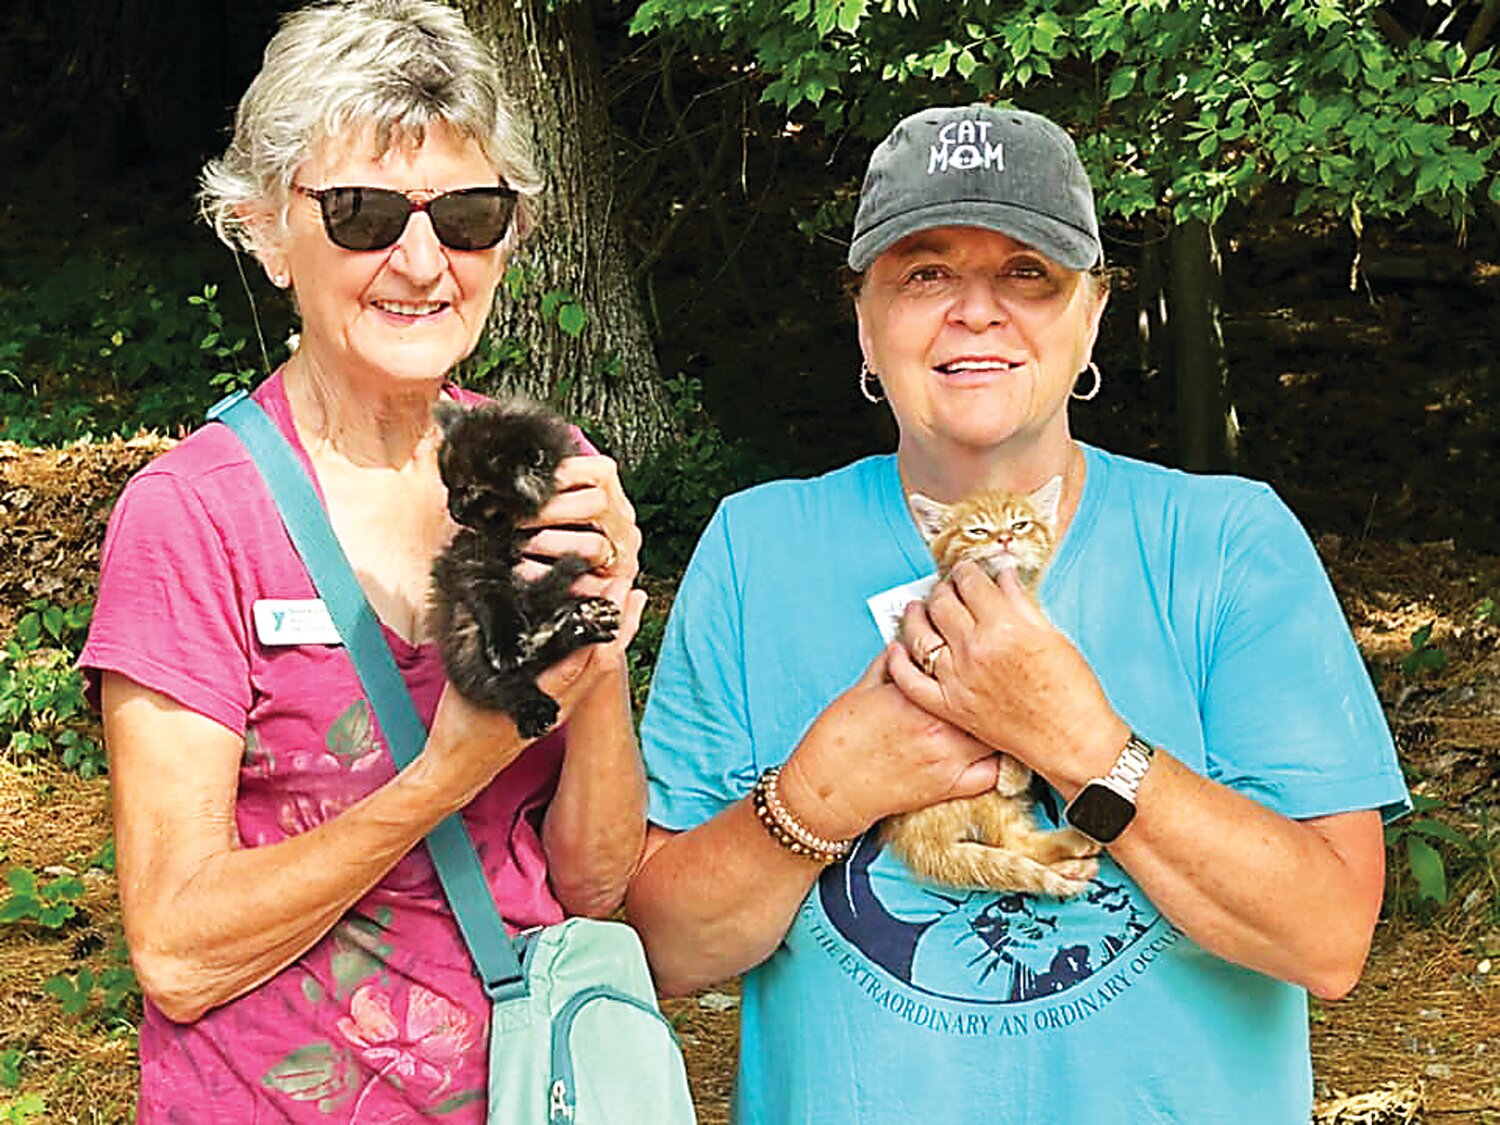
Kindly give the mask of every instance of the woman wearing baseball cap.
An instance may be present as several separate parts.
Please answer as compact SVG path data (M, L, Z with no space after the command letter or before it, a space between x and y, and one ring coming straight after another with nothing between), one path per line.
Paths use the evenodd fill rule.
M744 973L739 1125L871 1125L920 1119L981 1122L1306 1122L1312 1105L1305 994L1340 997L1359 979L1384 886L1381 820L1406 808L1407 796L1380 706L1307 536L1269 487L1238 478L1192 476L1083 446L1069 434L1070 400L1094 396L1101 380L1091 355L1107 298L1090 183L1067 134L1037 114L979 105L926 110L901 121L871 157L850 248L865 394L889 405L899 429L898 448L811 480L773 482L727 499L704 534L673 606L642 730L651 782L651 841L627 902L664 988L685 992ZM995 789L1005 755L1034 772L1038 826L1079 832L1098 857L1056 860L1050 892L948 884L914 876L876 827L894 815ZM960 563L926 595L933 562L912 515L912 493L950 504L985 488L1030 495L1056 479L1061 483L1050 561L1033 598L1011 569Z

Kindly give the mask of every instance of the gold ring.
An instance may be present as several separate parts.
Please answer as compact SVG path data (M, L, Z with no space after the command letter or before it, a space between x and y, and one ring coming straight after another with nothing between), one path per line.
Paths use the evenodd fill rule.
M619 558L618 548L612 539L607 534L600 532L604 535L607 551L605 556L595 569L606 572L613 569Z
M919 658L919 665L924 673L930 678L935 678L937 659L940 652L947 647L947 641L939 640Z

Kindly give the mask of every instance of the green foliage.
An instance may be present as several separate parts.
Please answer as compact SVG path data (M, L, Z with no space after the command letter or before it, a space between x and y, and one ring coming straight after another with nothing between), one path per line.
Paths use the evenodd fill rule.
M588 313L571 293L564 290L551 290L541 296L541 310L544 321L555 321L561 330L568 335L575 338L581 334L588 321Z
M66 766L88 779L106 771L106 756L101 744L92 734L92 716L85 697L84 678L74 663L87 631L92 609L83 605L64 607L39 599L28 604L0 656L0 750L21 764L50 754L59 757Z
M1483 825L1473 834L1465 833L1436 815L1447 812L1442 801L1414 793L1412 816L1385 828L1388 877L1387 910L1394 915L1408 915L1424 921L1433 919L1437 909L1448 904L1453 884L1473 873L1486 882L1492 913L1500 908L1491 834Z
M89 436L149 429L170 430L198 423L205 408L229 389L250 384L258 377L258 361L251 362L248 340L228 326L217 302L218 286L179 278L163 281L160 265L131 260L116 262L97 256L66 259L40 278L0 279L0 437L30 445L54 444Z
M571 292L561 289L542 290L540 273L535 267L513 262L507 267L501 281L506 299L513 303L537 302L542 323L553 324L568 337L577 339L586 329L591 318L588 310ZM501 336L486 330L473 353L461 365L461 379L467 386L494 387L503 383L507 373L531 362L531 351L526 342L513 336ZM573 386L574 377L565 377L551 391L549 404L563 410ZM596 373L609 377L611 361L618 370L618 357L599 356Z
M700 382L686 375L667 377L666 385L678 435L646 460L622 472L622 481L633 502L645 542L643 565L658 576L682 570L701 532L724 495L769 474L742 446L728 441L702 408Z
M641 624L629 648L631 700L638 715L644 707L648 696L651 679L664 635L670 604L662 604L659 593L653 591L643 615Z
M18 621L15 630L15 639L28 651L41 647L44 642L63 649L76 656L86 638L92 614L92 608L85 604L62 606L40 599L33 599L27 606Z
M218 285L205 285L201 293L188 295L187 304L201 309L208 322L209 330L200 340L198 346L203 359L219 369L209 377L210 386L216 387L220 396L229 394L237 390L251 390L262 374L247 358L249 342L245 337L227 338L224 319L217 305Z
M1411 678L1416 678L1426 673L1443 671L1448 661L1446 652L1431 641L1433 626L1430 622L1410 634L1410 650L1402 657L1399 666L1403 674Z
M12 1101L0 1102L0 1122L4 1125L24 1125L46 1112L46 1104L42 1097L34 1093L27 1093Z
M111 949L108 965L96 973L87 966L74 975L56 974L43 983L43 992L57 1000L66 1014L116 1033L128 1033L133 1031L141 1015L142 995L139 983L131 966L123 940L118 940Z
M0 923L30 922L45 929L57 930L65 926L78 914L78 904L85 892L84 884L77 876L65 875L43 882L35 872L23 867L13 867L5 876L12 893L0 907Z
M678 36L694 48L753 60L764 98L792 114L809 113L831 129L879 137L902 115L925 105L980 100L1022 105L1051 116L1073 132L1097 188L1101 213L1126 218L1149 210L1164 218L1216 220L1228 206L1278 186L1291 191L1298 212L1311 208L1344 216L1358 231L1368 217L1426 209L1461 225L1485 197L1500 200L1496 102L1500 100L1500 72L1487 49L1470 57L1461 44L1436 38L1394 42L1381 28L1373 0L1023 0L957 0L943 5L881 0L645 0L636 11L631 30ZM1460 0L1430 0L1429 6L1456 12Z
M0 1088L7 1089L14 1089L20 1084L20 1065L26 1052L19 1048L9 1048L0 1051Z

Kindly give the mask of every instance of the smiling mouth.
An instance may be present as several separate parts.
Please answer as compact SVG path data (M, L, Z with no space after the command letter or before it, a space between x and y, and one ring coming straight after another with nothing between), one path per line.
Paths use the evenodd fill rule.
M449 303L444 301L412 301L376 300L371 304L380 311L400 316L415 318L432 315L445 310L449 307Z
M960 358L936 365L933 369L944 375L952 375L968 373L984 373L1007 372L1022 365L1019 363L993 357L983 358Z

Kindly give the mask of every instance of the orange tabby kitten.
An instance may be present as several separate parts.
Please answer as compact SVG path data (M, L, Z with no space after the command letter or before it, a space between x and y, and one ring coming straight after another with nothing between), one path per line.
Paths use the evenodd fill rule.
M1037 824L1029 791L1032 772L1016 759L1004 755L995 791L968 798L959 798L889 818L883 826L884 839L915 874L930 881L956 887L1019 891L1065 897L1081 892L1097 871L1097 845L1071 828L1045 829ZM1013 568L1022 584L1033 594L1054 548L1053 531L1061 498L1062 478L1057 476L1029 496L996 490L984 491L947 506L915 493L909 498L917 523L936 560L939 574L945 576L960 560L974 560L992 577Z

